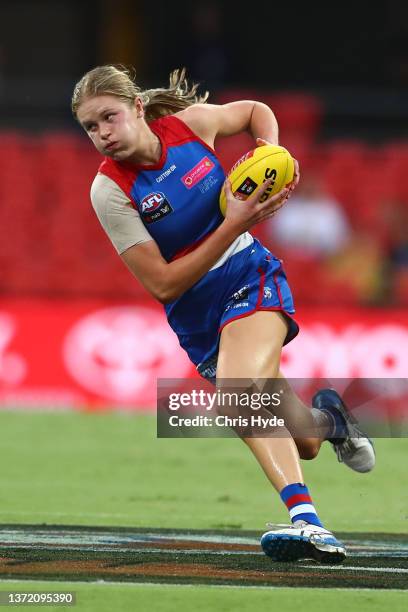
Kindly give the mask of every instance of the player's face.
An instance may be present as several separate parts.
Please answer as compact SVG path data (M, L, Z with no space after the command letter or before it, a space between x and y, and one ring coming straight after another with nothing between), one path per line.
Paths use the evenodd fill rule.
M102 95L85 99L80 106L77 113L78 120L85 130L98 151L103 155L108 156L118 161L124 160L132 156L141 148L143 129L143 110L141 102L137 99L134 106L112 95Z

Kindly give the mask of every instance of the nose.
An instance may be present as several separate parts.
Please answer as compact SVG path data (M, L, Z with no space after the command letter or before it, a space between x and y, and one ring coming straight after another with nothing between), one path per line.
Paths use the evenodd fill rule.
M111 133L109 125L105 124L100 127L100 137L102 140L106 140L110 138L109 137Z

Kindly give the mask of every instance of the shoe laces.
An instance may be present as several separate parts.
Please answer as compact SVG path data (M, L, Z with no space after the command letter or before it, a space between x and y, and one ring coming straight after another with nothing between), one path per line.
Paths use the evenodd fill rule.
M339 462L343 462L345 456L352 454L354 452L355 448L352 438L347 438L343 443L335 445L335 449L337 457Z
M286 528L295 528L293 524L288 524L282 523L284 524L279 524L267 522L266 525L267 528L271 530L274 530Z

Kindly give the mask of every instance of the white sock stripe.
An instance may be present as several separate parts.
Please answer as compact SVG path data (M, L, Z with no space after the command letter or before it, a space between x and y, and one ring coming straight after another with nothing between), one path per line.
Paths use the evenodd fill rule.
M312 504L299 504L291 509L289 512L290 518L292 519L296 516L300 514L307 513L311 513L316 514L316 510Z

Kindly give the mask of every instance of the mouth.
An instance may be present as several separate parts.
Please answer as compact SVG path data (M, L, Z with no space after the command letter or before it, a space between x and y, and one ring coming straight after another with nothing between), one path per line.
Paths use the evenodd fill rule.
M114 150L115 146L116 148L118 144L117 142L114 142L110 143L104 147L105 151L110 151Z

